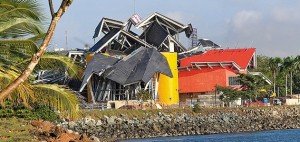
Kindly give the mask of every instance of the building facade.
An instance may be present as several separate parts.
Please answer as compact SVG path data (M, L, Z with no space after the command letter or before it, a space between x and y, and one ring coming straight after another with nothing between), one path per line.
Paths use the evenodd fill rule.
M216 102L216 96L217 98L216 90L216 86L221 86L225 87L227 86L236 87L240 86L238 79L239 74L244 73L249 73L249 70L256 67L256 52L255 48L244 48L240 49L225 49L209 50L201 54L193 55L189 57L183 58L179 61L179 84L180 102L195 101L200 98L206 96L211 99Z

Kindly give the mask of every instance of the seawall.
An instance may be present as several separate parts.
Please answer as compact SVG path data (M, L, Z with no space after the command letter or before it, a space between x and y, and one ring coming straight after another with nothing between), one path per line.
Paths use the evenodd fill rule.
M227 133L256 131L280 129L291 129L300 128L300 106L280 106L278 107L262 107L240 108L206 108L200 109L200 111L196 113L186 113L176 114L159 112L155 114L145 114L145 116L138 118L136 117L130 118L123 114L119 116L105 116L97 120L87 117L76 121L68 122L63 122L61 125L67 128L80 133L85 133L89 135L93 135L103 140L129 139L134 138L144 138L164 136L200 135L205 134Z

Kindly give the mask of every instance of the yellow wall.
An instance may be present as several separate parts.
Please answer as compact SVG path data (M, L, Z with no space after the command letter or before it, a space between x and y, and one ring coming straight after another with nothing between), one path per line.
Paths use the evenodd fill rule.
M171 78L165 75L161 74L159 75L158 94L159 102L164 105L171 105L178 104L179 102L178 83L178 78L177 59L177 53L175 52L162 52L162 53L166 58L167 60L173 75L173 78Z

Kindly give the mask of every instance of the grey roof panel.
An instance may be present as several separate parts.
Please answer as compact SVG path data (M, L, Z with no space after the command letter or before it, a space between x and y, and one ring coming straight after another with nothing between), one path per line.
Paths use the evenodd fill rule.
M153 76L156 72L162 73L168 76L172 77L172 74L167 61L165 57L163 55L153 48L149 48L141 47L125 58L114 65L113 70L106 76L107 78L116 82L122 85L126 85L142 81L144 82L148 82Z
M116 36L120 31L120 29L114 29L112 30L97 42L94 46L89 49L90 52L96 52L108 42L113 39L115 35Z
M89 80L93 73L94 74L98 74L98 75L102 72L106 71L106 70L114 65L119 59L108 56L98 53L99 54L95 54L93 58L88 64L84 72L83 81L81 86L80 88L81 92Z
M98 25L97 26L95 30L95 32L93 38L99 37L97 36L101 33L99 32L104 32L104 31L108 32L112 29L120 29L122 28L124 23L120 21L112 19L106 18L102 18L102 19ZM108 27L103 26L104 24L108 26Z
M156 21L152 23L151 26L149 26L147 30L145 30L142 36L142 38L146 40L147 42L148 43L153 45L157 47L159 47L161 45L168 35L168 32L160 25L156 22Z
M221 47L212 41L207 39L206 39L199 39L199 44L200 44L204 47Z

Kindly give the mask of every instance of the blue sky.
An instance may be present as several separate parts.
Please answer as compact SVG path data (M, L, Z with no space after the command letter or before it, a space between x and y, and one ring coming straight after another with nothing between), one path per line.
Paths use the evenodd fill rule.
M250 47L248 46L256 47L258 54L270 56L281 56L300 55L300 0L136 0L135 5L136 12L143 18L145 18L155 11L175 19L184 24L192 23L193 27L198 28L198 37L207 38L226 48L228 47L233 48ZM95 28L100 21L102 17L112 18L124 21L128 19L134 12L134 0L72 0L74 1L70 8L63 17L58 26L53 40L51 49L55 45L61 47L65 47L65 31L68 31L68 48L84 48L82 42L92 45L94 42L92 38ZM47 0L43 0L42 4L46 13L49 13ZM182 39L184 45L188 44L188 40ZM55 0L57 5L60 2Z

